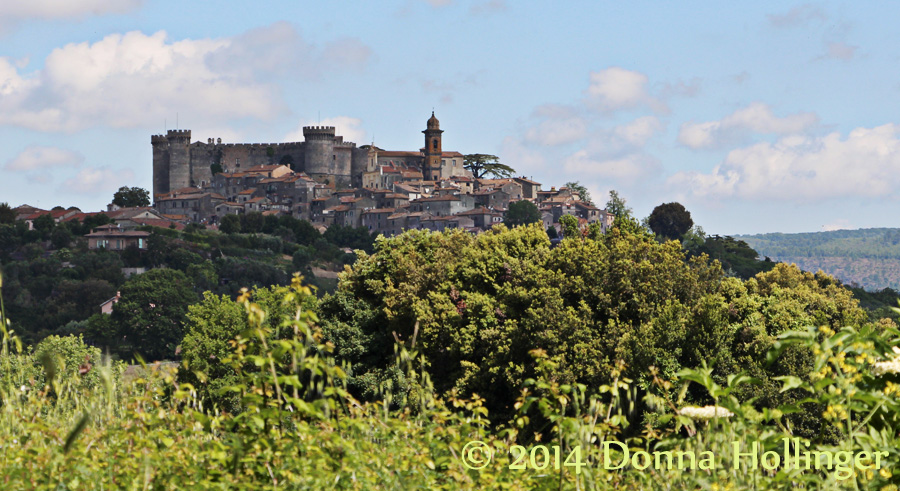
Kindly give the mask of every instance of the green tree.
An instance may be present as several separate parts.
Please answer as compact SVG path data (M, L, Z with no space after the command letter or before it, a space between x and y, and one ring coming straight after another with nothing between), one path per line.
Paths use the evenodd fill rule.
M582 236L578 226L578 219L571 215L563 215L558 219L562 229L563 238L581 238Z
M121 299L114 307L112 317L116 325L117 333L122 342L118 348L120 352L127 355L138 351L147 361L173 358L181 339L188 306L196 301L197 297L187 276L180 271L169 269L154 269L133 277L121 287Z
M565 184L565 188L566 187L572 190L578 194L581 201L586 203L592 206L595 206L591 196L589 192L585 186L581 185L579 181L570 181Z
M673 202L659 205L654 208L648 219L649 228L656 234L667 240L680 239L694 224L690 212L685 209L680 203Z
M244 233L258 233L262 232L264 221L263 213L257 212L249 212L239 216L241 227L241 231Z
M229 214L221 218L219 226L219 230L224 233L229 234L241 233L241 221L238 215Z
M627 206L625 199L621 197L617 191L611 190L609 199L605 206L606 211L616 216L616 217L631 218L633 213L631 208Z
M516 226L529 224L542 221L542 216L540 211L534 203L526 200L522 200L510 203L509 207L506 213L504 221L507 227L511 228Z
M50 234L56 227L56 223L52 216L48 213L39 216L33 220L33 224L34 230L38 231L43 238L49 238Z
M515 174L515 170L511 167L499 162L499 157L494 155L482 154L470 154L464 156L464 168L472 172L474 178L478 179L488 176L492 176L496 178L508 178Z
M56 250L68 247L73 239L72 234L66 226L57 226L50 235L51 244Z
M114 194L112 202L115 205L123 208L132 207L143 207L150 206L149 192L145 189L138 187L131 187L123 186Z
M15 223L16 213L9 205L8 203L4 202L0 204L0 224L10 224L10 225Z
M219 409L234 413L240 410L240 400L235 394L220 394L221 389L235 384L238 378L236 372L222 361L233 352L228 343L248 326L243 306L233 301L224 295L218 296L206 291L202 301L189 307L186 319L181 355L183 360L190 369L179 372L179 382L190 383L198 389L201 397L207 401L209 407L216 405ZM197 376L198 372L203 374L202 379Z
M525 380L536 373L530 350L542 349L558 365L555 376L559 383L583 383L593 388L611 382L610 376L620 358L630 367L625 375L647 381L650 365L663 369L669 377L689 361L687 347L698 346L702 354L712 354L731 341L727 329L707 337L700 325L691 327L692 310L705 295L715 293L723 273L717 265L685 260L678 243L661 244L643 234L630 234L614 229L600 239L566 240L551 250L548 237L539 223L508 229L501 225L475 237L461 231L441 233L410 231L396 237L378 239L375 253L358 259L334 296L323 301L322 314L339 352L349 345L355 385L363 390L390 376L394 337L410 344L415 335L417 350L424 354L432 367L430 373L439 393L457 388L461 393L486 396L491 413L505 418L512 410L508 403L518 395ZM721 365L731 367L724 357Z

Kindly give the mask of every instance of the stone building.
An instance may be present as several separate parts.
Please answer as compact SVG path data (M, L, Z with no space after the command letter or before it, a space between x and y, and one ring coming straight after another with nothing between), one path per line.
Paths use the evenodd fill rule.
M311 126L302 128L305 142L236 144L223 144L220 139L209 138L205 143L198 141L191 143L191 130L169 130L166 135L151 135L153 151L153 196L168 193L176 189L188 187L203 187L212 182L214 172L239 173L260 166L285 165L297 172L302 172L319 182L344 187L351 185L351 176L357 176L360 181L366 166L367 149L357 148L355 143L343 141L343 137L335 135L335 128L331 126Z

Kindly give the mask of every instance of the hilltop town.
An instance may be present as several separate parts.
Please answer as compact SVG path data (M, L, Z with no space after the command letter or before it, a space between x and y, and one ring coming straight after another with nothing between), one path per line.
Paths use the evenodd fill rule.
M509 166L495 175L477 169L475 175L466 163L467 156L457 151L444 151L439 120L432 114L425 124L423 147L415 151L393 151L344 141L333 126L304 127L304 142L234 144L211 138L191 143L191 130L169 130L166 135L152 135L153 195L139 187L119 189L143 194L140 199L125 203L113 201L105 211L84 212L75 207L44 210L24 204L9 211L32 231L39 220L77 225L70 228L87 239L88 250L147 250L152 227L178 230L202 228L230 233L241 228L234 225L258 215L261 220L281 218L307 222L321 234L334 225L371 235L395 236L406 230L432 230L459 229L477 233L510 220L510 210L525 201L530 211L528 222L540 221L548 232L563 232L559 219L567 214L576 218L582 231L596 223L604 233L613 223L614 215L578 195L578 188L563 186L542 190L542 184L524 176L513 176ZM49 231L53 224L41 225Z
M457 228L475 231L487 229L503 221L511 203L524 200L534 203L540 211L545 228L557 226L561 215L573 215L584 225L599 222L604 230L612 224L612 215L582 200L574 190L563 187L541 190L541 184L523 176L503 178L477 178L464 167L464 156L461 152L443 150L440 123L433 113L426 123L423 148L415 151L387 151L372 145L359 147L335 134L334 126L303 127L305 142L285 143L222 144L220 138L190 143L191 130L171 130L165 135L153 135L153 202L161 218L216 227L226 216L260 212L265 215L288 215L309 221L322 229L334 224L365 228L371 232L395 235L407 229L439 230Z

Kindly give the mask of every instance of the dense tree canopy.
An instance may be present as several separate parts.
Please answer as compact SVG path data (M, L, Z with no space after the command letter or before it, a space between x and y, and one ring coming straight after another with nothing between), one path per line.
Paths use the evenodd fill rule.
M128 187L124 186L119 188L113 197L112 203L117 206L125 208L126 207L143 207L150 206L150 201L149 192L145 189L138 187Z
M565 184L565 188L566 187L572 190L577 193L581 201L593 206L594 204L590 193L585 186L578 181L570 181Z
M511 202L504 218L504 223L511 228L516 226L539 222L542 222L542 216L540 211L534 203L526 200L519 200L521 201Z
M182 338L182 332L188 306L196 301L197 297L187 276L180 271L169 269L155 269L134 277L121 287L121 300L114 306L112 319L115 323L115 336L123 353L131 351L139 353L148 361L174 358L177 347Z
M653 209L648 219L648 225L653 232L664 239L680 239L693 226L693 222L690 212L685 209L680 203L674 202L659 205Z
M15 222L16 214L14 210L10 207L8 203L4 202L5 203L0 203L0 224L12 224Z
M617 217L628 218L632 217L632 209L628 207L624 198L622 198L616 190L610 190L610 197L605 206L606 211L613 214Z
M624 375L647 387L652 366L665 379L672 379L680 369L709 363L718 379L747 370L767 381L762 387L742 393L772 403L790 402L792 394L781 394L775 376L800 373L809 369L809 354L788 352L774 369L766 364L765 354L780 333L807 325L854 325L866 319L849 292L828 276L806 274L786 264L747 282L727 277L719 264L700 256L687 259L678 242L659 243L649 234L617 227L604 235L568 238L552 249L544 230L536 224L508 230L501 225L476 237L460 231L442 233L411 231L397 237L378 240L374 254L362 256L342 282L336 294L324 300L321 307L325 333L352 367L351 386L362 395L376 393L379 382L391 377L394 338L416 345L429 362L436 389L484 396L493 414L506 415L524 380L536 374L531 351L539 348L556 364L555 377L561 383L582 383L594 388L608 383L620 362L625 368ZM816 431L815 425L804 425L803 432Z
M511 167L499 162L499 157L493 155L483 154L470 154L464 156L464 167L472 173L475 179L488 177L503 178L510 177L515 174L515 170Z

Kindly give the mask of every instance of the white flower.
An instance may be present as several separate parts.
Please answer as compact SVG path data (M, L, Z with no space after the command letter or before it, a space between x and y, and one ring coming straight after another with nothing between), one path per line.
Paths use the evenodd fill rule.
M872 374L875 376L879 376L890 373L895 374L900 372L900 358L896 358L892 360L884 362L876 362L872 369Z
M717 406L694 407L690 406L679 409L679 414L697 420L708 420L717 417L729 417L733 416L733 413L723 407Z
M889 361L875 362L871 371L874 376L879 376L890 373L893 374L900 373L900 356L896 356ZM895 346L891 348L895 354L900 355L900 347Z

